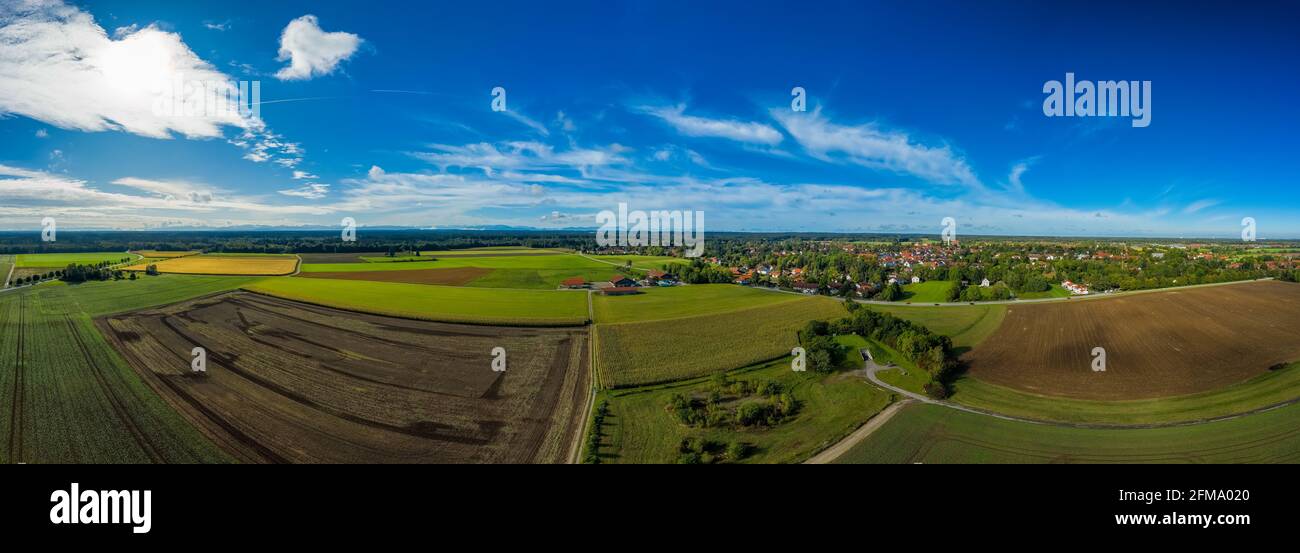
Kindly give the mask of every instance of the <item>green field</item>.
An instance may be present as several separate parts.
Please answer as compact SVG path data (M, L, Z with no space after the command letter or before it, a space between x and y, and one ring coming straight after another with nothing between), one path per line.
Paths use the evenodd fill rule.
M1035 299L1070 297L1071 293L1059 284L1051 284L1051 290L1044 292L1031 292L1015 293L1016 299Z
M18 254L16 264L18 268L64 268L71 264L91 265L106 261L116 263L124 259L136 259L140 256L123 252L113 252L109 253L67 253L45 254Z
M0 255L0 288L5 287L10 272L14 265L14 257L10 255Z
M159 305L195 296L234 288L248 279L169 276L148 279L34 287L0 296L0 391L0 462L55 463L219 463L231 460L204 438L148 388L103 339L91 321L92 316Z
M489 273L467 283L463 286L482 288L505 288L547 290L556 290L565 279L579 276L588 282L599 282L607 280L617 273L614 267L605 267L562 269L494 269Z
M1202 420L1247 412L1300 398L1300 363L1292 363L1285 368L1268 372L1241 383L1218 390L1188 395L1157 399L1117 401L1093 401L1036 395L986 383L970 377L960 379L955 383L953 401L967 405L1001 413L1033 419L1102 424L1143 424Z
M347 280L311 279L280 277L267 279L245 286L247 290L292 300L350 310L417 319L461 323L516 325L580 325L588 322L587 294L561 291L503 290Z
M1015 422L962 412L940 406L915 404L906 407L887 423L838 459L838 463L1265 463L1295 463L1300 461L1300 404L1241 418L1191 426L1131 430L1085 429Z
M869 308L896 316L924 326L936 333L949 336L957 349L974 347L993 333L1001 323L1006 311L1006 305L964 305L940 307L926 306L884 305L870 304Z
M634 323L597 324L595 328L597 374L601 387L614 388L669 382L739 368L788 355L797 342L796 331L812 319L832 320L846 316L842 303L827 298L817 297L714 314Z
M800 300L799 296L769 292L730 284L705 284L684 286L644 288L642 294L627 296L608 296L598 295L593 299L597 323L612 323L637 322L703 315Z
M691 260L683 258L668 256L621 255L589 255L590 258L610 263L614 263L621 266L631 262L632 267L638 269L660 269L665 265L688 265Z
M441 258L431 261L396 262L384 263L343 263L303 264L303 272L333 272L397 270L474 267L496 269L600 269L615 272L617 268L600 262L589 260L577 255L563 254L565 255L537 255L482 257L453 257Z
M482 288L508 288L542 290L555 290L564 279L576 277L592 282L607 280L620 271L617 267L571 254L531 255L482 257L443 257L433 261L415 261L403 262L398 258L372 258L389 262L308 264L302 265L302 273L332 272L356 272L464 268L468 267L490 269L491 272L468 283L464 286ZM516 250L493 250L493 253L516 253ZM525 250L534 253L541 250Z
M888 394L858 378L843 374L796 373L791 370L789 358L729 372L731 380L764 380L777 382L790 392L799 403L799 410L794 418L770 428L701 428L682 425L666 407L674 393L692 396L707 396L713 385L708 377L664 385L600 392L597 401L609 400L610 413L601 429L602 435L599 457L603 463L675 463L678 456L678 445L687 437L702 438L721 443L742 442L752 447L752 454L741 461L747 463L787 463L800 462L844 437L886 406L891 401Z
M907 284L903 286L903 301L918 303L943 303L948 301L947 296L948 291L957 283L946 281L928 281L915 284Z

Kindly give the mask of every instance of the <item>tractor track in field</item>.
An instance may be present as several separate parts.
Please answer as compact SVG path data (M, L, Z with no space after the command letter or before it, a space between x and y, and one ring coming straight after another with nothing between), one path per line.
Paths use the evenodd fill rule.
M141 451L146 454L153 463L163 463L165 459L149 440L137 423L130 415L122 400L109 382L102 369L95 360L70 315L64 315L65 322L81 353L82 358L86 360L91 369L91 373L97 384L107 398L116 416L124 425Z
M25 324L26 314L25 310L26 296L22 294L19 301L19 310L16 354L14 367L15 371L10 421L9 450L12 462L17 463L22 459L23 391L24 361L26 328Z

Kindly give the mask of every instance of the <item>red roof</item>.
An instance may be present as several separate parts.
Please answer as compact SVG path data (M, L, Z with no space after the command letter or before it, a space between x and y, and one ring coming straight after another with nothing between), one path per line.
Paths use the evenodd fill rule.
M620 274L616 274L609 279L609 283L616 283L623 280L632 280L627 277Z
M585 280L581 277L574 277L566 279L562 282L562 285L567 286L580 286L585 284Z
M664 276L667 274L663 271L654 269L649 269L648 273L650 277L659 278Z

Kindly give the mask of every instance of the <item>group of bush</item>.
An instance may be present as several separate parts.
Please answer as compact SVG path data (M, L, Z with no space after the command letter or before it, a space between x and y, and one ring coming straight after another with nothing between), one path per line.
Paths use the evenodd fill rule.
M729 380L725 373L718 373L713 378L713 386L703 398L674 393L666 407L682 425L700 428L744 428L776 426L796 414L799 407L798 401L777 382L765 380L752 381L744 380Z

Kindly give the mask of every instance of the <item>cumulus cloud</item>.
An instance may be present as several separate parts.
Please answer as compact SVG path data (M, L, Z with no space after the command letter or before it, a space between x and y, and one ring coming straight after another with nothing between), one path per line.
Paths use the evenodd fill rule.
M289 65L278 71L274 76L281 80L304 80L333 73L340 63L350 58L360 47L362 40L358 35L345 32L327 32L321 29L315 15L305 15L290 22L282 32L277 61L288 61Z
M202 109L186 114L186 107L211 108L210 99L215 93L233 99L239 98L239 84L196 55L179 36L152 25L120 27L111 36L90 14L56 0L33 0L0 3L0 114L18 114L66 129L90 132L116 131L163 139L179 136L195 139L222 137L226 128L239 129L239 138L230 142L252 149L247 157L255 162L275 159L279 149L268 143L287 144L269 132L264 121L238 109ZM174 90L178 77L186 86Z
M175 134L193 138L220 136L222 126L249 127L250 121L236 112L206 114L199 116L170 116L155 109L164 85L181 73L187 81L216 83L222 90L238 90L230 79L197 56L177 35L154 27L120 29L113 39L88 13L54 0L0 4L0 85L0 113L20 114L64 128L85 131L123 131L156 138L167 138Z
M796 113L786 109L773 109L772 114L792 137L812 156L823 161L842 160L866 167L910 175L938 184L957 184L980 187L980 182L966 160L946 145L930 146L919 143L903 132L884 129L872 123L855 126L839 125L822 116L819 110L811 113Z
M655 107L651 106L641 108L644 112L661 119L684 135L696 137L718 137L751 144L775 145L781 142L783 138L780 132L766 124L725 119L714 119L684 114L685 105Z
M318 176L305 171L298 170L294 170L292 178L296 180L307 180L318 179Z

